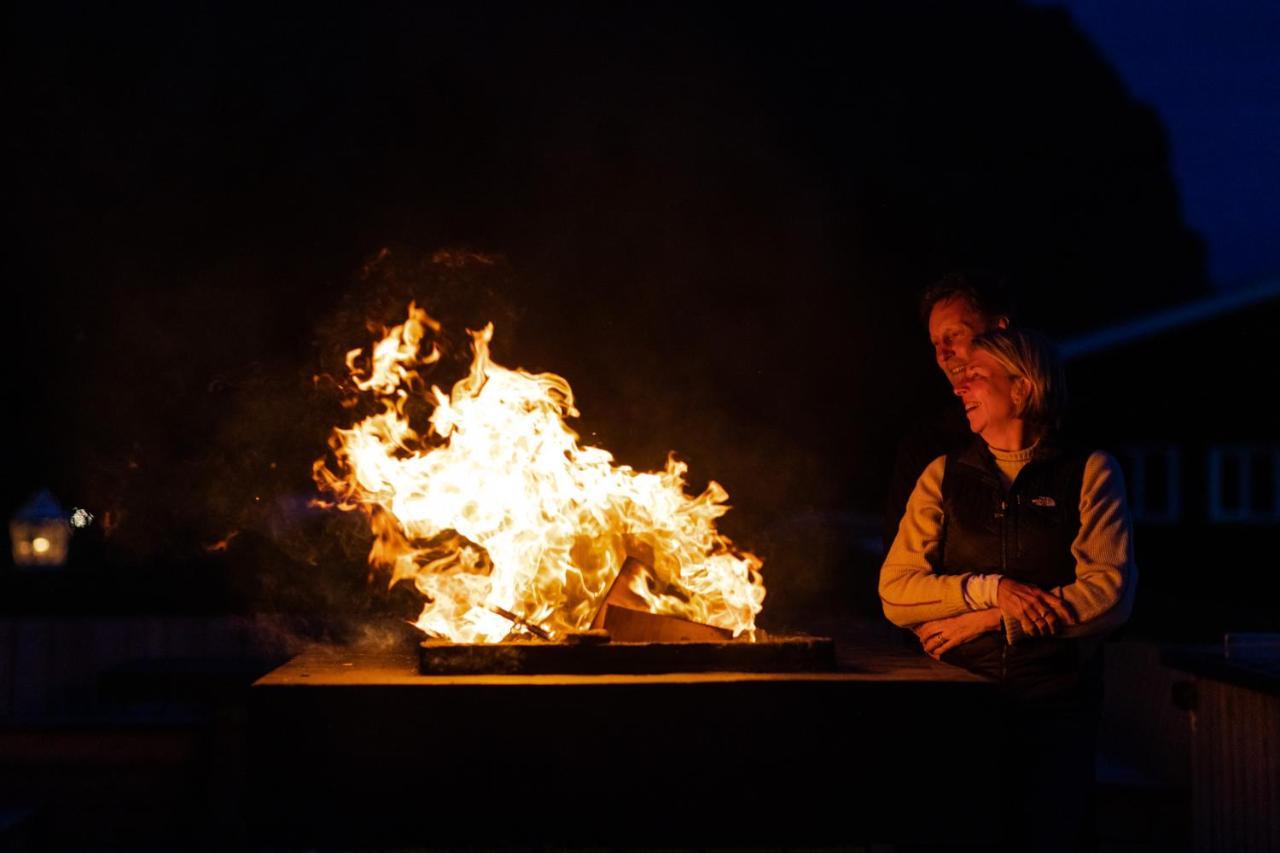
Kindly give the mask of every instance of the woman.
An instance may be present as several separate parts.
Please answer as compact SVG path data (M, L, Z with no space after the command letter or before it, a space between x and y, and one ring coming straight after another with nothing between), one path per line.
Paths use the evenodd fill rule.
M1009 706L1009 797L1014 835L1024 831L1040 838L1010 836L1010 844L1027 849L1077 849L1087 843L1048 820L1021 827L1017 814L1055 815L1070 826L1091 825L1092 756L1101 686L1099 638L1128 618L1137 582L1120 468L1109 454L1066 445L1058 429L1066 394L1060 367L1048 342L1029 331L997 329L976 337L963 380L955 389L976 439L966 450L935 459L919 478L882 569L879 588L885 615L895 624L913 629L927 654L998 680Z

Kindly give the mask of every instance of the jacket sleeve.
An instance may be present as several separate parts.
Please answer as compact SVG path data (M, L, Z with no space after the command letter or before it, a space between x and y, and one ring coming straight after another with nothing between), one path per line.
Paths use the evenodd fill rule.
M944 520L941 499L941 487L947 457L941 456L931 462L920 476L907 502L906 509L880 573L879 594L885 615L894 624L905 627L932 620L957 615L968 610L963 591L966 574L940 575L934 572L940 558L940 546Z
M1134 560L1132 528L1127 508L1123 475L1117 461L1105 452L1093 452L1086 462L1080 500L1080 529L1071 546L1076 565L1076 578L1073 583L1051 590L1072 608L1079 621L1059 634L1066 638L1102 635L1125 623L1131 614L1137 583L1137 568Z

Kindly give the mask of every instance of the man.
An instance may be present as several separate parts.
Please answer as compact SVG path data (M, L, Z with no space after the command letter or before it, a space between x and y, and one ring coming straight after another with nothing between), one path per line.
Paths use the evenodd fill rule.
M920 316L927 329L937 364L954 388L962 381L964 367L970 356L970 343L975 336L994 328L1008 328L1015 316L1004 281L996 275L984 272L957 272L946 275L926 288L920 299ZM967 446L973 438L969 425L957 400L953 396L936 415L915 425L899 444L889 490L883 534L884 549L886 554L896 534L909 497L920 475L928 464L938 457Z

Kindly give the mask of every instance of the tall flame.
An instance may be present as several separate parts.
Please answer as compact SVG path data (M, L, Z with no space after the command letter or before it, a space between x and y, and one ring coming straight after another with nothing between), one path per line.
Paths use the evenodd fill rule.
M564 419L578 416L569 384L561 376L507 369L489 360L493 324L471 334L474 354L469 373L446 394L434 384L427 392L417 370L441 359L437 346L420 356L423 343L440 325L411 302L406 322L393 328L371 349L367 370L358 366L362 350L348 352L347 365L357 390L380 401L382 411L347 429L336 428L329 441L336 464L331 470L324 457L314 464L316 484L333 495L338 508L367 512L375 538L369 562L391 569L391 584L410 578L427 601L415 625L426 633L459 642L495 642L533 630L555 635L587 629L629 556L644 566L629 586L656 613L677 616L752 636L765 593L758 556L739 550L715 529L715 519L727 512L727 492L714 480L696 498L684 493L686 465L670 455L662 472L636 472L599 447L582 447ZM404 408L413 398L431 405L428 435L413 431Z

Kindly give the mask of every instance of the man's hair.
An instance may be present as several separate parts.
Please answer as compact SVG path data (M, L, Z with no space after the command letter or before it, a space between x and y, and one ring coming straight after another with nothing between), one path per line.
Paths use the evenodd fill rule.
M1031 391L1020 412L1022 418L1038 429L1051 430L1060 427L1067 400L1066 384L1061 362L1052 343L1039 333L1024 329L994 329L974 337L971 347L987 352L1012 376L1028 379Z
M932 310L938 303L954 298L963 298L977 311L993 322L1004 316L1012 326L1015 319L1015 312L1008 284L1005 278L993 272L977 270L949 272L928 286L921 295L919 304L921 321L927 327Z

